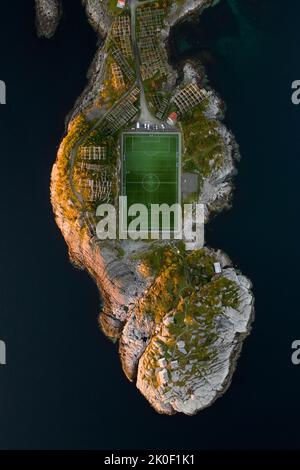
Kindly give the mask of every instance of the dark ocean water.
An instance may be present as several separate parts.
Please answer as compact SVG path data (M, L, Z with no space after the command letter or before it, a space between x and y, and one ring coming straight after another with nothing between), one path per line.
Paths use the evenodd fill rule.
M211 82L227 104L226 122L236 136L242 154L232 210L217 217L206 230L209 245L222 248L253 282L256 299L256 320L252 335L246 342L231 388L215 405L194 417L168 417L157 415L122 374L115 347L98 330L96 320L99 304L97 290L87 274L76 270L69 263L65 244L53 218L49 200L49 178L56 150L64 130L64 119L86 83L85 74L96 48L96 38L86 21L79 1L64 0L66 15L52 41L40 40L35 37L33 2L20 1L1 4L0 29L0 79L5 80L8 88L8 105L0 107L1 167L0 204L2 219L0 242L0 338L7 342L8 366L0 368L0 448L143 448L148 449L171 448L215 449L248 448L299 448L299 418L300 369L290 364L290 342L300 337L300 314L298 294L299 233L299 108L292 106L290 98L290 83L300 77L299 28L300 2L290 0L287 7L277 0L222 0L219 6L206 12L193 23L182 23L175 31L172 44L173 61L179 63L188 56L199 57L205 62Z

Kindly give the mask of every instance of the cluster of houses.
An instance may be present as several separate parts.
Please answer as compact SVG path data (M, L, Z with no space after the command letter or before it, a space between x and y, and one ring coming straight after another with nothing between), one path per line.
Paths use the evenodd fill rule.
M140 92L140 89L135 85L132 90L128 93L107 113L104 120L101 125L103 131L109 134L113 134L115 133L124 126L137 114L139 109L136 105Z
M165 49L160 46L160 32L164 25L164 13L163 9L142 5L137 10L137 38L141 62L141 74L143 80L156 76L165 76L167 60ZM88 176L83 176L79 181L79 187L85 195L86 200L91 202L98 201L108 202L112 196L112 178L108 173L106 164L107 150L106 146L97 146L89 145L81 148L79 167L83 174L87 173ZM117 89L126 89L125 79L134 80L134 72L131 64L132 54L130 16L126 12L114 20L111 30L111 41L109 51L112 59L110 63L112 85ZM171 99L163 96L156 104L157 111L156 116L163 120L168 113L168 108L176 109L167 116L167 127L176 125L178 117L197 105L208 96L209 92L199 87L197 83L191 82L182 88L178 89ZM100 130L107 135L113 135L129 123L139 112L138 99L142 90L134 83L131 89L106 113L100 125ZM125 0L118 0L117 7L121 9L125 7Z
M149 7L141 7L137 9L137 38L141 62L141 75L143 80L146 80L155 76L165 76L166 74L167 55L165 49L161 46L159 38L160 32L164 24L164 10L155 8Z
M110 51L111 54L116 64L118 64L124 75L131 82L134 78L134 73L132 68L129 64L127 60L122 53L117 47L112 47Z
M100 160L105 160L107 156L107 147L105 146L89 146L85 147L81 147L81 150L80 155L82 160L97 160L102 161Z
M177 122L178 118L178 114L182 115L193 108L201 103L204 99L208 98L211 94L211 92L199 87L197 83L191 82L184 87L179 89L171 99L171 104L175 105L178 110L170 113L167 119L167 123L171 126L175 126Z
M172 99L172 101L176 106L180 114L183 114L199 104L212 93L200 87L196 83L192 82L177 91Z
M115 90L119 90L120 91L125 90L126 85L125 82L123 73L121 68L114 60L111 65L111 74L112 84Z
M90 202L100 201L104 203L104 202L108 202L111 200L112 192L112 183L111 178L108 178L106 170L99 168L99 174L97 178L87 178L79 180L79 186L81 191L87 191L88 194L85 197L86 200Z
M131 37L130 16L127 14L123 14L125 15L119 16L115 19L112 25L111 32L111 36L113 40L114 40L118 47L126 58L132 58L133 54L132 53Z
M111 199L112 193L112 179L109 174L105 162L107 155L107 146L94 146L89 146L81 147L80 156L81 157L80 164L80 169L84 172L90 172L92 176L85 178L79 178L78 185L80 191L85 193L85 199L90 202L100 201L107 202ZM100 162L104 162L104 164L99 164Z

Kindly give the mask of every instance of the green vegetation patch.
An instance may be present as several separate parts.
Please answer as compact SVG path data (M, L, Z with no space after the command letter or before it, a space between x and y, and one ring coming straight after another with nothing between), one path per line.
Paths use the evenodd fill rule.
M77 201L70 186L70 156L73 149L80 140L89 130L91 126L90 122L86 119L84 115L80 114L70 124L68 132L61 144L56 165L57 165L57 175L55 191L59 202L64 211L65 215L69 221L76 220L78 214Z
M102 202L100 198L93 201L88 200L88 190L83 190L79 183L85 180L92 180L96 183L101 182L101 178L105 172L105 179L112 184L110 200L103 201L113 203L118 193L118 184L116 177L118 153L118 137L108 135L100 128L92 128L87 134L77 151L73 173L73 180L77 190L82 196L85 202L85 209L93 213L95 213L97 206ZM82 150L85 148L92 148L97 147L105 149L105 157L102 157L101 160L86 160L82 154ZM91 121L91 126L95 126L95 121Z
M204 374L210 363L214 359L216 352L213 345L216 339L215 324L216 316L222 315L226 307L237 309L239 305L239 288L236 283L221 275L215 275L214 268L215 256L206 249L190 252L185 252L181 244L174 246L160 247L154 251L144 254L142 260L157 277L145 297L138 306L138 316L146 316L155 320L156 324L160 326L160 330L152 339L143 357L143 364L145 371L144 379L158 387L156 372L159 368L158 359L165 358L167 362L167 368L170 378L179 385L180 377L184 383L195 374ZM174 373L173 368L174 362L181 374Z
M201 104L182 117L180 123L181 123L184 139L185 151L183 157L183 171L198 171L202 177L206 177L221 167L224 161L224 157L225 147L223 139L218 130L220 125L217 120L206 118L205 113L207 105L207 101L203 101Z

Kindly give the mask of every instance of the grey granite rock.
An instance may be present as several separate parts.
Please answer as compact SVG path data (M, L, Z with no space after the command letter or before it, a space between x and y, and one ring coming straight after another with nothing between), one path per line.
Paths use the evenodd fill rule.
M54 35L61 18L62 12L62 7L61 0L35 0L36 10L36 24L38 35L41 37L50 38Z

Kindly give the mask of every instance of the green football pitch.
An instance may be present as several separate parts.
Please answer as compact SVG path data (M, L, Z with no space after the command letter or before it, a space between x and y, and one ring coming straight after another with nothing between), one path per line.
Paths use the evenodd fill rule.
M179 180L180 168L180 135L177 133L123 133L123 189L122 193L127 196L127 206L137 203L143 204L150 209L151 204L167 204L170 206L176 203L180 202L179 194L180 188Z

